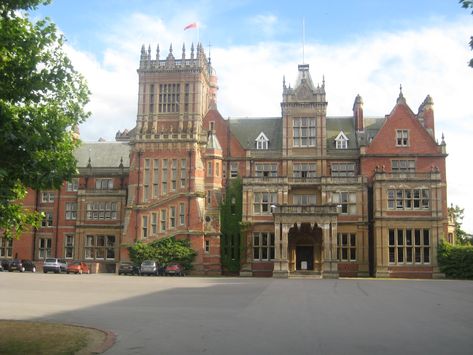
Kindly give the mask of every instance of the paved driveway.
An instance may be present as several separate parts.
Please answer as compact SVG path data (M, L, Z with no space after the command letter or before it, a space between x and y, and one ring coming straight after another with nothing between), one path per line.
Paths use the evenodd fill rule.
M106 274L84 275L13 273L2 272L0 276L0 318L43 320L88 325L110 330L117 335L117 341L107 354L280 354L473 354L473 281L425 281L349 279L325 280L222 278L180 278L119 276Z

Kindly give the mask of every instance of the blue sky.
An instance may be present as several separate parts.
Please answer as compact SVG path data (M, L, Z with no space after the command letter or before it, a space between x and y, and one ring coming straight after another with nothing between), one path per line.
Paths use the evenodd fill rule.
M156 44L160 45L161 57L167 56L169 45L173 43L174 53L180 53L183 42L188 47L200 38L206 49L211 42L212 63L219 79L218 106L223 117L280 117L282 76L290 83L296 79L297 67L302 61L302 18L305 23L305 62L309 64L313 80L316 84L325 76L329 116L350 116L355 95L363 96L365 115L382 117L391 111L399 93L399 85L403 84L403 93L414 113L429 93L435 102L436 137L440 140L443 133L447 144L448 202L465 207L465 228L473 234L473 201L468 177L473 175L473 164L465 164L470 160L468 145L473 136L473 69L466 64L473 55L467 44L473 32L473 17L469 11L461 8L457 0L401 0L393 1L371 0L336 1L314 0L310 1L200 0L161 1L127 0L56 0L50 5L38 9L33 15L37 17L49 16L67 38L67 52L76 68L86 77L92 94L88 107L93 116L80 127L82 140L95 141L100 137L113 141L116 131L134 127L136 117L137 85L137 69L141 45L150 43L154 55ZM182 30L190 22L199 22L199 30Z

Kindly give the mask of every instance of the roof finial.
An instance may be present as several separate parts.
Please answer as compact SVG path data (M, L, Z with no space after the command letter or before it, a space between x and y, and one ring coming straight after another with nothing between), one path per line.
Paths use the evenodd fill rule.
M305 64L305 19L303 16L302 21L302 64Z
M185 43L183 43L182 52L182 58L184 61L185 57Z
M191 57L189 58L194 59L194 44L192 41L191 48Z
M169 53L172 54L172 42L170 45Z
M400 84L400 97L403 93L402 92L402 84Z
M156 60L159 61L160 53L160 51L159 44L157 45L156 54Z
M286 84L285 75L283 75L283 88L285 89L286 88Z

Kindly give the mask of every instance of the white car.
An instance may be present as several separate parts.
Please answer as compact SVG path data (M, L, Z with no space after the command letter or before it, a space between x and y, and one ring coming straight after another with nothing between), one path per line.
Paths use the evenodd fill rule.
M66 272L67 270L67 263L64 259L52 258L46 258L43 264L43 272L46 273L50 271L54 272L55 273Z

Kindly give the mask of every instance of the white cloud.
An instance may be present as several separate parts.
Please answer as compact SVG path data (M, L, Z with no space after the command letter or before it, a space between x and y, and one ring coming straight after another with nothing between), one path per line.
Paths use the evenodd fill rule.
M448 200L465 208L466 217L464 223L466 229L473 232L473 200L469 199L468 177L473 173L473 168L469 161L469 149L464 149L473 136L471 95L473 91L473 70L465 64L472 55L467 44L469 37L473 32L473 27L469 22L460 22L422 29L395 33L380 33L341 44L325 45L305 43L305 62L310 64L312 78L315 83L320 83L325 74L329 115L350 115L355 96L360 93L365 103L365 115L382 116L390 112L399 93L399 85L403 84L403 93L415 113L427 94L434 98L437 139L444 131L449 155L447 160L449 193ZM182 24L200 20L192 14L187 13L169 21L140 14L134 14L107 36L109 46L104 51L102 60L70 48L70 55L75 65L86 77L93 95L89 108L93 113L93 117L81 127L82 138L88 140L95 140L101 136L112 140L116 131L133 127L136 118L137 84L136 69L138 65L141 43L151 44L153 56L158 41L161 47L161 57L166 57L170 43L174 43L174 54L180 58L182 42L197 41L197 32L183 31ZM297 74L297 64L301 63L302 51L299 43L264 42L255 45L212 48L212 61L219 78L218 106L223 116L279 116L282 90L282 77L286 74L286 83L293 83ZM270 26L276 22L276 18L262 16L257 21Z
M276 26L278 25L278 19L275 15L269 14L260 14L250 18L250 23L254 25L258 28L258 30L262 31L265 35L270 36L274 34L276 30Z

